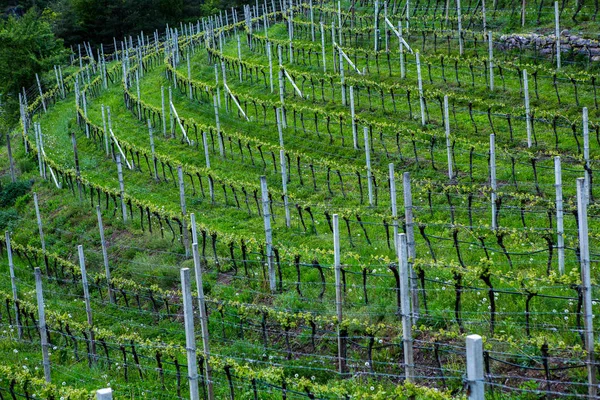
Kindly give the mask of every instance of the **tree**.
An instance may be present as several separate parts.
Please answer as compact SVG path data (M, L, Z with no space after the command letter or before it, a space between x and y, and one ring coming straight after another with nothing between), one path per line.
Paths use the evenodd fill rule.
M44 73L49 70L55 65L60 64L66 59L68 52L64 49L62 40L55 37L51 25L53 14L49 12L45 12L40 15L36 8L32 8L22 17L11 16L5 20L0 20L0 78L0 94L2 98L2 105L9 118L13 117L16 112L16 97L20 87L30 87L35 80L35 73Z

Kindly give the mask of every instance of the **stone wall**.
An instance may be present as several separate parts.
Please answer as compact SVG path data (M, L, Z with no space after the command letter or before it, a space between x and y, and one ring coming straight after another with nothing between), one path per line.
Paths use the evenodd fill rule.
M541 55L553 57L555 53L556 38L555 35L541 35L533 33L531 34L520 34L502 35L499 40L497 45L501 50L520 49L536 50ZM561 48L561 54L574 52L573 53L587 56L592 61L600 61L600 42L592 39L587 39L571 34L566 30L561 32L560 38Z

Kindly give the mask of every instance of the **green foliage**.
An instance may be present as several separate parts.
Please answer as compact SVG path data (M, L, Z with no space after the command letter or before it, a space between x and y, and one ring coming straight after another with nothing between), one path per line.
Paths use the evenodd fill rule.
M16 93L21 87L30 87L35 78L35 74L45 72L53 68L53 65L63 63L67 53L63 46L63 41L54 36L51 23L54 17L51 12L45 12L40 15L36 9L30 9L23 17L19 18L12 16L5 20L0 20L0 78L0 91L3 95L3 106L10 116L14 116L17 108L15 99Z
M32 183L29 181L19 181L7 184L0 192L0 207L8 207L13 206L19 197L24 195L28 193L31 187Z
M14 222L18 219L18 215L15 210L11 209L5 211L4 210L0 210L0 230L4 230L12 227Z

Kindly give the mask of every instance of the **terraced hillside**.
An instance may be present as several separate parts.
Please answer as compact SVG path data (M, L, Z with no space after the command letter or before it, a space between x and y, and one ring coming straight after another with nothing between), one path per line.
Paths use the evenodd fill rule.
M595 397L597 393L594 314L597 310L600 231L595 172L600 162L600 132L594 56L597 6L571 1L553 4L542 2L439 2L344 2L254 4L201 21L92 49L81 47L69 66L48 73L41 86L22 95L21 127L10 136L20 182L8 183L9 157L3 157L3 195L17 199L1 220L10 230L1 241L0 320L0 398L90 398L94 390L109 386L120 397L269 399L294 398L479 398L481 386L488 398ZM536 31L553 40L555 30L570 29L586 40L587 55L575 51L565 31L560 57L532 46L509 50L504 34ZM467 372L467 335L483 337L482 380Z

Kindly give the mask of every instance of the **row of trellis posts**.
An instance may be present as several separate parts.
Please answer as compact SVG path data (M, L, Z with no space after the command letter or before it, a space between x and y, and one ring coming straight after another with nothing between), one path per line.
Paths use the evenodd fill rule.
M410 261L414 256L411 252L410 239L410 225L407 220L407 233L397 233L397 226L394 227L400 277L401 314L402 322L405 376L408 381L414 381L414 369L412 327L418 318L415 291L409 283L414 280ZM584 316L584 333L587 358L589 396L595 396L597 388L595 370L595 361L593 348L592 299L587 220L587 200L585 194L585 179L580 177L577 181L577 197L579 228L580 255ZM198 248L195 215L190 213L192 252L197 289L197 297L203 346L205 380L208 384L209 399L214 399L214 390L211 377L209 335L202 280L202 269ZM195 334L190 277L190 270L184 267L181 271L182 291L188 362L188 373L191 399L199 399ZM338 368L341 375L346 374L346 332L340 328L343 317L343 296L341 278L340 243L338 215L333 214L334 265L336 297L336 309L338 320ZM467 336L467 365L468 381L471 386L470 399L483 399L483 362L481 338L476 335ZM35 268L35 275L38 312L45 379L50 382L50 365L48 353L48 341L46 337L44 303L40 268ZM275 286L275 271L272 254L268 252L271 242L271 233L268 197L263 198L270 286L273 291ZM83 248L80 244L78 251L88 326L93 326L92 313ZM6 232L6 239L13 299L16 303L18 297L9 232ZM110 282L110 271L101 213L98 207L98 222L107 281ZM45 252L45 242L37 195L34 193L34 203L42 248ZM22 329L16 312L16 324L21 338ZM98 399L108 399L111 397L103 397L99 392ZM112 292L108 301L113 302ZM262 176L261 182L267 183ZM92 345L91 352L95 351Z

